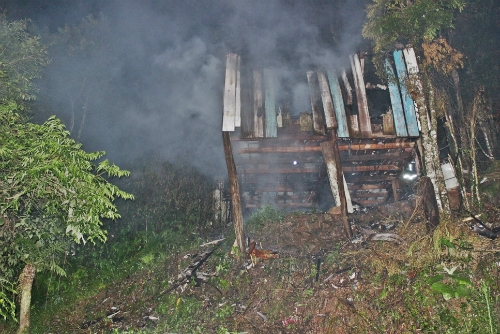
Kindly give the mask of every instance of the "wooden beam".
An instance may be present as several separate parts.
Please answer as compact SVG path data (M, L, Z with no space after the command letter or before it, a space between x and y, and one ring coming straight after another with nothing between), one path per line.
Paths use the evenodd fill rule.
M345 107L339 82L337 77L333 71L328 71L328 79L334 107L335 114L337 122L337 133L338 137L345 138L349 138L348 124L347 117L345 111Z
M332 141L323 142L321 145L323 156L327 169L330 186L337 206L340 206L342 219L343 220L344 230L348 239L352 239L352 230L347 218L347 210L348 212L346 197L346 190L344 187L346 183L343 175L340 158L336 142L337 138L334 132L332 135Z
M274 79L272 71L268 69L264 69L265 94L265 138L273 138L277 137L277 118L276 109L275 88Z
M240 253L244 254L246 251L243 223L243 218L241 204L240 191L235 163L234 162L232 151L231 138L230 133L226 131L222 132L225 157L228 171L228 176L230 185L230 189L232 205L232 212L233 220L235 231L236 240Z
M366 138L371 137L372 131L371 126L371 122L369 113L367 100L365 88L364 80L358 55L356 54L350 56L351 63L354 80L357 101L358 107L358 115L359 125L362 137Z
M325 162L330 186L336 206L341 206L341 201L339 189L339 182L338 177L337 168L340 168L339 163L335 161L335 157L333 151L333 146L331 142L328 141L321 143L321 147L323 155L323 158Z
M262 88L262 71L258 70L254 70L253 72L254 90L253 88L254 94L254 138L264 138L264 106Z
M277 167L274 165L271 167L242 167L243 172L247 174L289 174L312 173L319 173L323 170L322 164L317 166L307 167ZM355 172L381 171L400 170L401 167L393 165L382 165L378 166L362 166L342 167L342 171L350 173Z
M395 75L393 68L388 59L385 59L384 66L385 71L387 76L388 86L392 108L393 119L396 132L396 135L400 137L407 137L408 135L401 99L400 92L398 86L398 81Z
M319 89L319 85L316 71L307 71L307 77L310 94L310 99L313 118L313 133L316 135L325 135L325 123L323 113L324 115L321 98L321 94Z
M308 168L293 167L289 168L285 167L281 168L276 168L271 167L267 168L243 168L243 173L248 174L298 174L317 173L321 172L322 168L320 167L306 167Z
M381 199L383 200L361 200L355 201L358 203L364 206L379 205L385 201L385 199Z
M240 64L240 56L236 54L235 67L236 76L235 85L235 127L241 127L241 85Z
M253 101L253 93L252 80L253 76L251 71L247 70L242 73L240 82L241 84L240 95L241 93L241 132L240 136L232 136L232 142L237 138L238 140L242 139L246 139L246 140L254 138L254 124Z
M377 171L383 171L400 170L403 168L402 167L395 165L383 165L365 166L361 165L363 166L347 166L342 168L343 171L348 172L358 172Z
M237 55L230 53L226 55L226 63L225 84L223 102L223 118L222 131L234 131L235 129L236 98L236 69Z
M366 190L381 189L388 190L386 189L390 186L386 184L385 185L383 184L378 183L376 184L349 184L349 188L351 191Z
M408 131L408 135L414 137L419 137L419 131L416 117L415 108L414 102L409 93L407 88L408 82L408 76L405 63L403 59L403 54L401 50L396 50L394 53L394 59L397 73L399 80L405 115L406 123Z
M380 154L368 155L361 154L359 155L352 155L347 157L343 157L342 160L347 162L352 161L366 161L389 160L404 160L408 159L411 155L411 152L399 152L397 153Z
M353 183L374 182L380 182L391 181L399 177L396 175L385 175L367 176L363 176L355 175L357 176L348 177L348 183ZM349 176L349 173L345 175ZM353 179L355 180L350 180Z
M376 197L374 198L381 197L387 197L388 193L386 189L384 192L368 192L364 193L356 192L352 194L352 197L355 198L369 198Z
M323 71L317 71L317 75L318 79L321 96L325 116L325 120L327 129L334 129L338 128L337 120L335 114L334 107L327 76Z
M341 151L345 151L352 150L350 151L365 150L380 150L384 149L407 148L412 148L416 145L414 142L395 142L391 143L379 143L357 144L346 145L344 144L338 145L338 149ZM321 152L322 150L320 146L290 146L286 147L273 147L251 148L244 148L238 153L291 153L314 152Z

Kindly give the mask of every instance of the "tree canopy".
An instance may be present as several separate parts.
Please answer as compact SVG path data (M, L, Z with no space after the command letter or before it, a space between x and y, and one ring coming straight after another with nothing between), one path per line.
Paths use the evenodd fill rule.
M26 109L24 102L35 98L36 87L33 80L42 74L43 66L47 64L46 49L39 38L29 35L26 21L8 22L4 17L0 17L0 212L3 216L0 220L0 316L15 318L14 295L17 278L23 266L30 266L38 271L48 269L64 276L60 260L70 242L106 241L106 231L102 228L104 219L116 219L120 217L114 202L116 198L133 199L133 195L123 191L108 181L110 177L128 176L129 172L121 169L107 160L98 161L104 156L105 152L87 152L73 139L60 120L53 116L40 125L28 121L21 111Z

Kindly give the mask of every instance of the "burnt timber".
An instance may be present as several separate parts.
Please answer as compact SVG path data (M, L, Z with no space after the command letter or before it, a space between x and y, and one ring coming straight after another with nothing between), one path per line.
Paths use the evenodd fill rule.
M345 206L348 212L353 212L353 202L369 207L400 199L403 190L400 175L416 155L418 135L417 120L415 110L406 111L413 106L403 84L398 84L398 77L404 80L405 74L401 65L401 55L397 54L392 61L387 60L386 64L391 90L382 85L376 85L383 89L392 106L374 122L371 114L366 89L373 84L365 83L359 55L350 56L351 69L305 70L304 76L309 88L311 110L292 116L286 104L279 105L272 71L245 68L238 55L228 53L227 58L224 97L223 130L231 133L232 148L241 194L241 203L244 209L258 208L264 205L272 205L279 208L306 209L314 208L326 210L334 206ZM241 118L241 125L232 123Z

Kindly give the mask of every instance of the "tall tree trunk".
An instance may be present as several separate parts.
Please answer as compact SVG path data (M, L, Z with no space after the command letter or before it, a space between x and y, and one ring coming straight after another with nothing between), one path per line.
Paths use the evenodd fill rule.
M20 277L21 289L20 317L18 333L19 334L29 333L30 319L31 294L33 282L35 276L36 270L35 266L31 264L26 264L22 272Z
M476 199L478 204L480 204L480 197L478 185L479 183L477 167L476 139L476 118L478 114L478 110L480 107L482 95L482 91L479 89L476 93L474 98L470 120L470 138L469 138L471 150L470 151L472 177L471 188L471 198Z
M451 114L450 109L449 97L446 92L447 107L444 111L445 118L446 122L445 121L444 125L447 129L448 134L447 138L450 145L450 150L454 164L459 168L455 168L456 175L459 182L460 187L460 191L462 198L463 203L467 209L470 209L469 200L468 200L464 177L463 175L464 165L462 160L462 156L459 152L458 148L459 146L458 141L456 135L455 127L453 117Z
M430 116L431 128L430 133L431 143L433 164L435 169L436 179L434 183L433 182L434 187L437 187L436 192L439 193L440 203L438 203L441 207L443 213L449 214L451 213L448 196L440 161L438 144L437 135L437 115L436 108L435 89L432 82L432 78L428 78L427 86L429 90L428 94L429 98Z

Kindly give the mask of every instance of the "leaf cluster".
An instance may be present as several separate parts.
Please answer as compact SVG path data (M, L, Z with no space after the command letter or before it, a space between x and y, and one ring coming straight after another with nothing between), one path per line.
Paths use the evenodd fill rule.
M440 31L452 28L455 10L462 10L466 3L462 0L374 0L372 4L367 7L367 21L363 28L363 35L368 38L374 40L375 44L374 48L376 52L384 51L393 48L396 42L411 43L409 44L418 45L424 40L432 40L437 37Z
M106 241L106 231L102 229L102 220L121 218L114 203L115 198L133 199L133 195L123 191L108 181L108 177L129 176L128 172L120 169L106 160L94 164L105 152L87 152L82 149L80 144L73 140L59 119L52 117L41 125L24 121L15 108L18 103L12 101L0 105L0 215L0 267L2 274L1 278L12 281L19 271L23 263L33 263L40 270L48 269L64 276L64 270L59 266L61 257L71 242Z
M47 51L39 36L32 36L28 31L28 25L29 21L25 20L9 22L4 15L0 15L0 101L4 102L13 99L17 101L24 100L31 100L35 99L36 87L33 80L41 77L44 66L48 64Z

